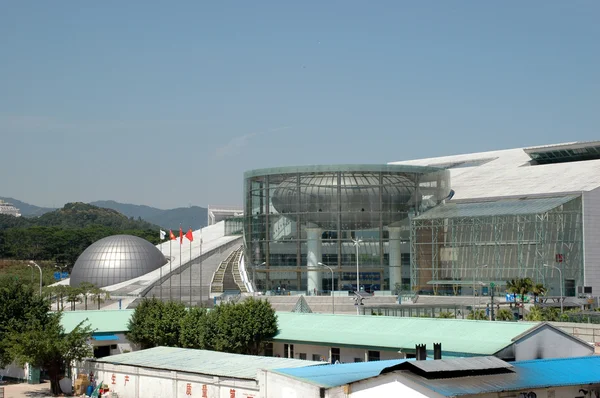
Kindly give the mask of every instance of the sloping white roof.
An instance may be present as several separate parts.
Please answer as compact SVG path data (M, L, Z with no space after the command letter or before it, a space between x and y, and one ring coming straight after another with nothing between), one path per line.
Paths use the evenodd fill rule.
M593 190L600 187L600 160L592 160L541 165L531 165L529 155L525 152L525 148L512 149L414 160L393 162L389 164L448 167L450 164L480 161L481 164L470 167L466 165L454 168L450 167L451 177L451 186L455 193L453 200L461 200L504 197L533 196L574 193ZM569 143L560 145L574 145Z

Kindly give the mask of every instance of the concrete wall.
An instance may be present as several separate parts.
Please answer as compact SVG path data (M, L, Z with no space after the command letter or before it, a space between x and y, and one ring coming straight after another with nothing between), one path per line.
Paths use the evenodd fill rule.
M594 353L593 347L561 334L552 328L546 325L539 328L514 344L515 358L518 361L545 358L554 358L575 357L591 355Z
M9 365L3 369L0 369L0 374L5 378L15 379L20 380L26 380L28 376L28 368L27 364L24 366L20 366L14 362L13 364Z
M110 348L110 355L115 355L135 351L139 350L139 346L129 341L125 333L117 333L115 334L118 338L118 340L102 340L100 341L91 339L91 343L93 347L110 346L116 345L116 348Z
M105 384L121 398L162 397L175 397L179 398L202 397L205 390L208 397L231 398L256 398L259 394L258 383L254 380L249 380L196 374L165 370L161 370L88 361L77 371L88 374L92 370L98 382L102 381Z
M310 397L320 398L320 387L299 380L275 373L267 371L260 371L259 374L260 397L263 398L312 398Z
M592 293L596 296L600 294L600 223L597 221L600 220L600 188L591 191L583 193L584 253L584 284L587 286L592 286Z
M330 361L330 347L317 345L294 344L294 359L301 359L299 354L303 353L306 354L306 360L313 360L313 355L319 356L315 360L324 360L326 363ZM350 363L355 362L355 358L359 358L363 361L367 361L368 355L368 350L357 348L353 348L339 347L340 351L340 362L345 363ZM380 351L380 360L396 359L400 359L404 358L404 354L399 353L396 351ZM275 356L286 357L284 347L284 343L275 342L273 345L273 355Z

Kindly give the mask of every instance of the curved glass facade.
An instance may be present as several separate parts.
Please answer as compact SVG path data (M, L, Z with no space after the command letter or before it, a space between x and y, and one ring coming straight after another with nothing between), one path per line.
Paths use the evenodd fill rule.
M245 173L244 241L246 256L255 268L255 283L260 291L306 291L310 294L331 290L331 271L317 263L322 262L334 270L334 290L355 290L358 262L361 287L368 291L397 289L402 285L410 285L410 219L439 204L450 192L450 171L436 168L394 165L329 165L252 170Z

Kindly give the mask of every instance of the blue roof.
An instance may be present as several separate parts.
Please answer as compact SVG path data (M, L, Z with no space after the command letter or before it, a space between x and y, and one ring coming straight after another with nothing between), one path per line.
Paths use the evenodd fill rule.
M395 359L393 360L373 361L367 362L351 363L316 366L311 366L299 368L290 368L276 369L274 372L292 377L298 379L323 387L329 388L354 382L379 375L383 369L403 363L407 359Z
M454 396L490 393L505 391L525 390L541 388L584 385L600 383L600 356L589 356L585 357L548 359L512 362L514 373L508 374L490 375L428 380L420 376L406 372L402 373L402 375L444 396Z

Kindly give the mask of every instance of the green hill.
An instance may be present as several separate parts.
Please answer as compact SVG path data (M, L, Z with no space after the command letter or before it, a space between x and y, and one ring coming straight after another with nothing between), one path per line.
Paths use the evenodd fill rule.
M56 210L57 209L41 207L29 204L10 197L0 197L0 200L11 203L12 204L19 209L20 212L23 217L36 217L49 212Z
M68 203L63 208L45 214L36 218L14 217L0 214L0 258L25 260L26 259L52 261L72 265L83 250L96 241L104 237L117 234L129 234L141 237L157 245L159 227L146 221L129 218L112 209L106 209L83 203Z

